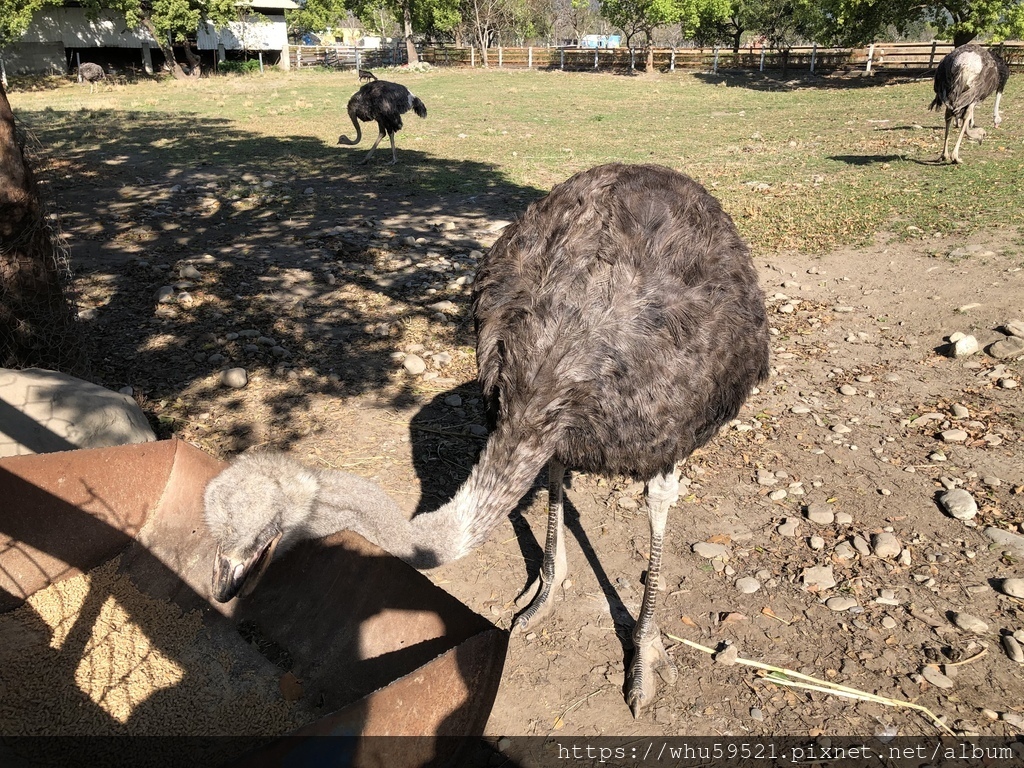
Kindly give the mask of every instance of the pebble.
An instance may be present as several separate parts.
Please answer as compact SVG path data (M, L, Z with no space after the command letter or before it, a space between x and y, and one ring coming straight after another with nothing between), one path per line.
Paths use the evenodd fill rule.
M1014 321L1009 321L1003 324L1002 328L1003 332L1010 336L1021 338L1024 338L1024 320L1012 320Z
M940 433L940 436L944 443L963 443L969 438L969 434L965 430L959 429L949 429Z
M752 594L758 591L761 587L761 583L756 578L750 577L745 577L737 580L735 585L738 591L743 594Z
M1024 536L1010 532L1000 528L989 527L984 530L985 536L1000 546L1013 550L1020 557L1024 557Z
M969 410L964 406L960 404L954 404L952 407L952 413L954 417L958 419L963 418L967 418L969 415Z
M898 539L893 533L887 532L883 532L872 535L872 546L875 556L886 559L898 556L902 550L902 546Z
M898 626L898 622L890 616L886 616L881 619L881 623L883 627L890 630L895 628Z
M1020 355L1024 355L1024 339L1016 336L1011 336L994 343L988 347L987 351L989 355L997 359L1004 359L1016 357Z
M852 540L852 544L854 548L862 557L868 557L871 553L871 549L868 541L859 535L855 535Z
M780 535L787 537L794 537L797 535L800 522L798 519L790 518L785 518L778 527L777 530Z
M221 385L233 388L242 388L246 386L248 382L248 378L247 371L243 368L231 368L222 372L221 377Z
M786 498L788 494L787 490L783 489L778 489L769 493L769 499L774 501L778 501Z
M489 430L485 426L477 424L472 424L468 426L468 430L471 434L479 437L483 437L489 435Z
M839 596L834 596L825 601L825 605L831 610L837 612L842 612L854 607L858 604L856 599L851 597Z
M926 681L939 688L946 689L952 688L954 684L950 678L943 674L933 665L927 665L922 670L922 676Z
M737 664L739 653L737 645L729 645L724 649L713 656L714 662L729 666Z
M773 471L762 469L758 469L756 475L758 485L769 486L776 484L778 479Z
M812 566L804 569L801 575L802 586L806 590L816 588L821 591L835 587L837 583L831 566Z
M967 335L955 341L952 345L952 356L955 358L962 358L977 353L980 347L977 339L973 336Z
M840 560L850 560L856 558L856 552L848 541L842 541L833 549L833 555Z
M445 398L444 403L449 406L454 407L460 407L463 402L461 396L457 394L453 394Z
M749 712L751 718L759 722L764 720L764 716L763 712L760 708L752 707Z
M838 434L847 434L853 431L850 427L843 424L838 424L830 428L832 432Z
M1004 594L1020 599L1024 599L1024 578L1007 578L1002 583L1002 590Z
M811 412L811 407L804 405L798 405L791 408L791 412L795 414L806 414Z
M968 613L954 612L953 617L953 623L960 629L978 634L982 634L988 631L988 624L982 620Z
M725 545L716 543L704 542L698 542L692 546L692 551L699 556L709 559L721 558L728 557L729 553L729 548Z
M426 364L424 360L417 355L411 354L407 356L403 362L403 366L407 372L413 375L421 375L426 369Z
M174 288L171 286L162 286L156 291L155 298L157 302L162 304L171 302L174 298Z
M833 523L835 519L835 515L826 503L815 502L808 506L806 512L807 519L819 525L829 525Z
M213 365L219 365L223 364L226 360L225 356L219 353L214 353L207 358L207 362Z
M851 525L853 521L852 515L848 513L844 512L839 512L835 514L835 523L842 525Z
M1001 388L1006 389L1014 389L1018 387L1019 383L1014 379L1008 378L1000 379L998 383Z
M844 395L851 396L858 394L858 390L854 386L846 384L839 387L839 392Z
M947 513L956 519L965 521L974 519L978 512L977 503L968 491L961 489L954 489L942 494L939 499L940 504Z
M1005 651L1010 659L1015 662L1024 664L1024 650L1016 639L1010 635L1004 635L1002 638L1002 643Z

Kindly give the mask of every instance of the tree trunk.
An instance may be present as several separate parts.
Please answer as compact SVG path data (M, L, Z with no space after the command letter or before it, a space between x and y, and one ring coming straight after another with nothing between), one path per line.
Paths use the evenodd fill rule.
M735 32L732 37L733 46L732 47L733 53L738 54L740 49L742 35L744 30L737 26Z
M651 32L646 32L646 46L647 50L646 52L645 71L649 74L654 72L653 36Z
M34 178L17 138L13 113L4 90L0 87L0 367L43 367L75 372L85 367L76 327L74 311L64 292L64 280L67 275L67 266L51 235Z
M403 7L403 22L405 43L407 52L408 64L417 64L419 61L418 55L413 38L413 30L411 8L411 4L407 1Z
M190 43L187 40L184 44L184 53L189 66L190 71L189 74L193 77L199 77L201 73L201 62L198 56L192 51Z
M186 79L188 76L176 61L172 47L166 37L162 34L158 33L151 19L144 17L141 22L142 26L146 29L156 42L165 58L165 64L170 70L175 79Z

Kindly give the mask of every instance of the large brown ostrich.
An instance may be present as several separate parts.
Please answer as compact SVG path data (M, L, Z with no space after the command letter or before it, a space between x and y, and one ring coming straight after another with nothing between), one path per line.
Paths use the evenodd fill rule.
M341 529L353 530L421 569L462 557L481 544L529 490L541 468L548 467L549 510L544 560L531 603L514 622L516 632L532 628L550 613L568 569L563 532L563 484L565 468L646 480L650 541L646 586L633 634L635 651L628 673L627 702L636 716L656 695L655 671L671 681L677 673L665 650L654 616L668 510L678 498L679 463L736 416L753 387L768 376L768 334L764 301L747 247L716 200L690 178L662 166L609 164L581 172L555 188L507 229L482 260L475 285L478 375L493 427L473 472L450 502L409 522L377 485L344 473L308 469L281 454L243 456L209 484L205 518L220 548L213 589L225 599L251 586L251 580L270 559L275 546Z
M376 121L379 129L379 135L362 163L367 163L383 137L387 135L390 140L393 158L391 164L398 162L395 150L395 133L403 127L402 115L412 109L420 118L426 118L427 110L423 102L402 85L382 80L373 80L360 88L350 99L347 106L348 114L356 130L356 136L353 141L343 135L339 137L338 143L344 145L357 145L361 140L362 134L360 121L368 122Z

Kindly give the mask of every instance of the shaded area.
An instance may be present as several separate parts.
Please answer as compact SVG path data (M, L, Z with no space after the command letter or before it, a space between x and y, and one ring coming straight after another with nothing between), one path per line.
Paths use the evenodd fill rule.
M471 344L466 305L469 277L475 268L474 252L495 237L488 229L496 217L520 209L542 192L509 183L496 167L478 162L438 160L409 148L409 136L399 134L399 165L358 165L367 147L328 147L318 138L300 135L277 137L248 133L210 119L168 114L81 110L28 115L40 142L49 148L50 194L61 201L63 222L83 288L82 316L93 379L115 389L131 384L144 401L171 402L191 386L198 414L222 393L219 377L222 369L237 366L274 383L261 393L271 424L245 412L251 405L241 394L226 404L235 414L227 431L230 451L257 444L288 445L301 431L290 415L310 408L317 395L350 396L382 391L396 366L390 356L408 340L435 339L444 344ZM411 383L407 382L381 395L400 408L416 402ZM180 433L181 422L161 417L153 426L161 437ZM430 305L451 299L447 317ZM302 384L281 389L290 380Z
M787 72L777 69L769 69L763 72L726 69L720 69L718 73L706 72L697 72L692 75L697 79L708 84L744 88L757 91L782 92L793 92L803 90L826 90L843 91L876 88L884 86L930 80L930 76L880 72L867 73L861 72L814 74L794 67Z

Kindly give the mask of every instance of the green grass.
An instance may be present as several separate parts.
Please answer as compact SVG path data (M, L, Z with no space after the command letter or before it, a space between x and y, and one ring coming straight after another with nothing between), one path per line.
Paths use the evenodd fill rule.
M792 249L813 253L866 240L882 229L904 237L928 236L935 232L967 234L982 228L1024 223L1017 180L1024 178L1024 117L1017 77L1011 79L1004 101L1003 129L991 131L991 101L979 108L978 124L990 130L983 146L965 143L960 168L935 164L941 149L941 115L926 111L933 92L929 80L863 87L859 83L818 81L818 87L794 87L755 75L716 77L676 73L649 78L586 73L437 70L427 73L383 74L411 87L428 105L429 118L421 121L410 113L398 138L400 165L388 167L386 141L370 166L357 166L377 131L368 125L360 148L335 146L339 133L351 134L344 104L357 87L353 74L310 71L210 78L195 83L147 82L89 93L78 86L10 94L15 112L40 141L45 154L75 176L98 178L112 169L173 177L202 163L221 168L238 175L272 173L287 179L339 179L354 185L402 185L411 194L472 195L492 189L517 190L510 199L524 204L577 171L609 161L662 163L690 174L717 195L758 252Z

